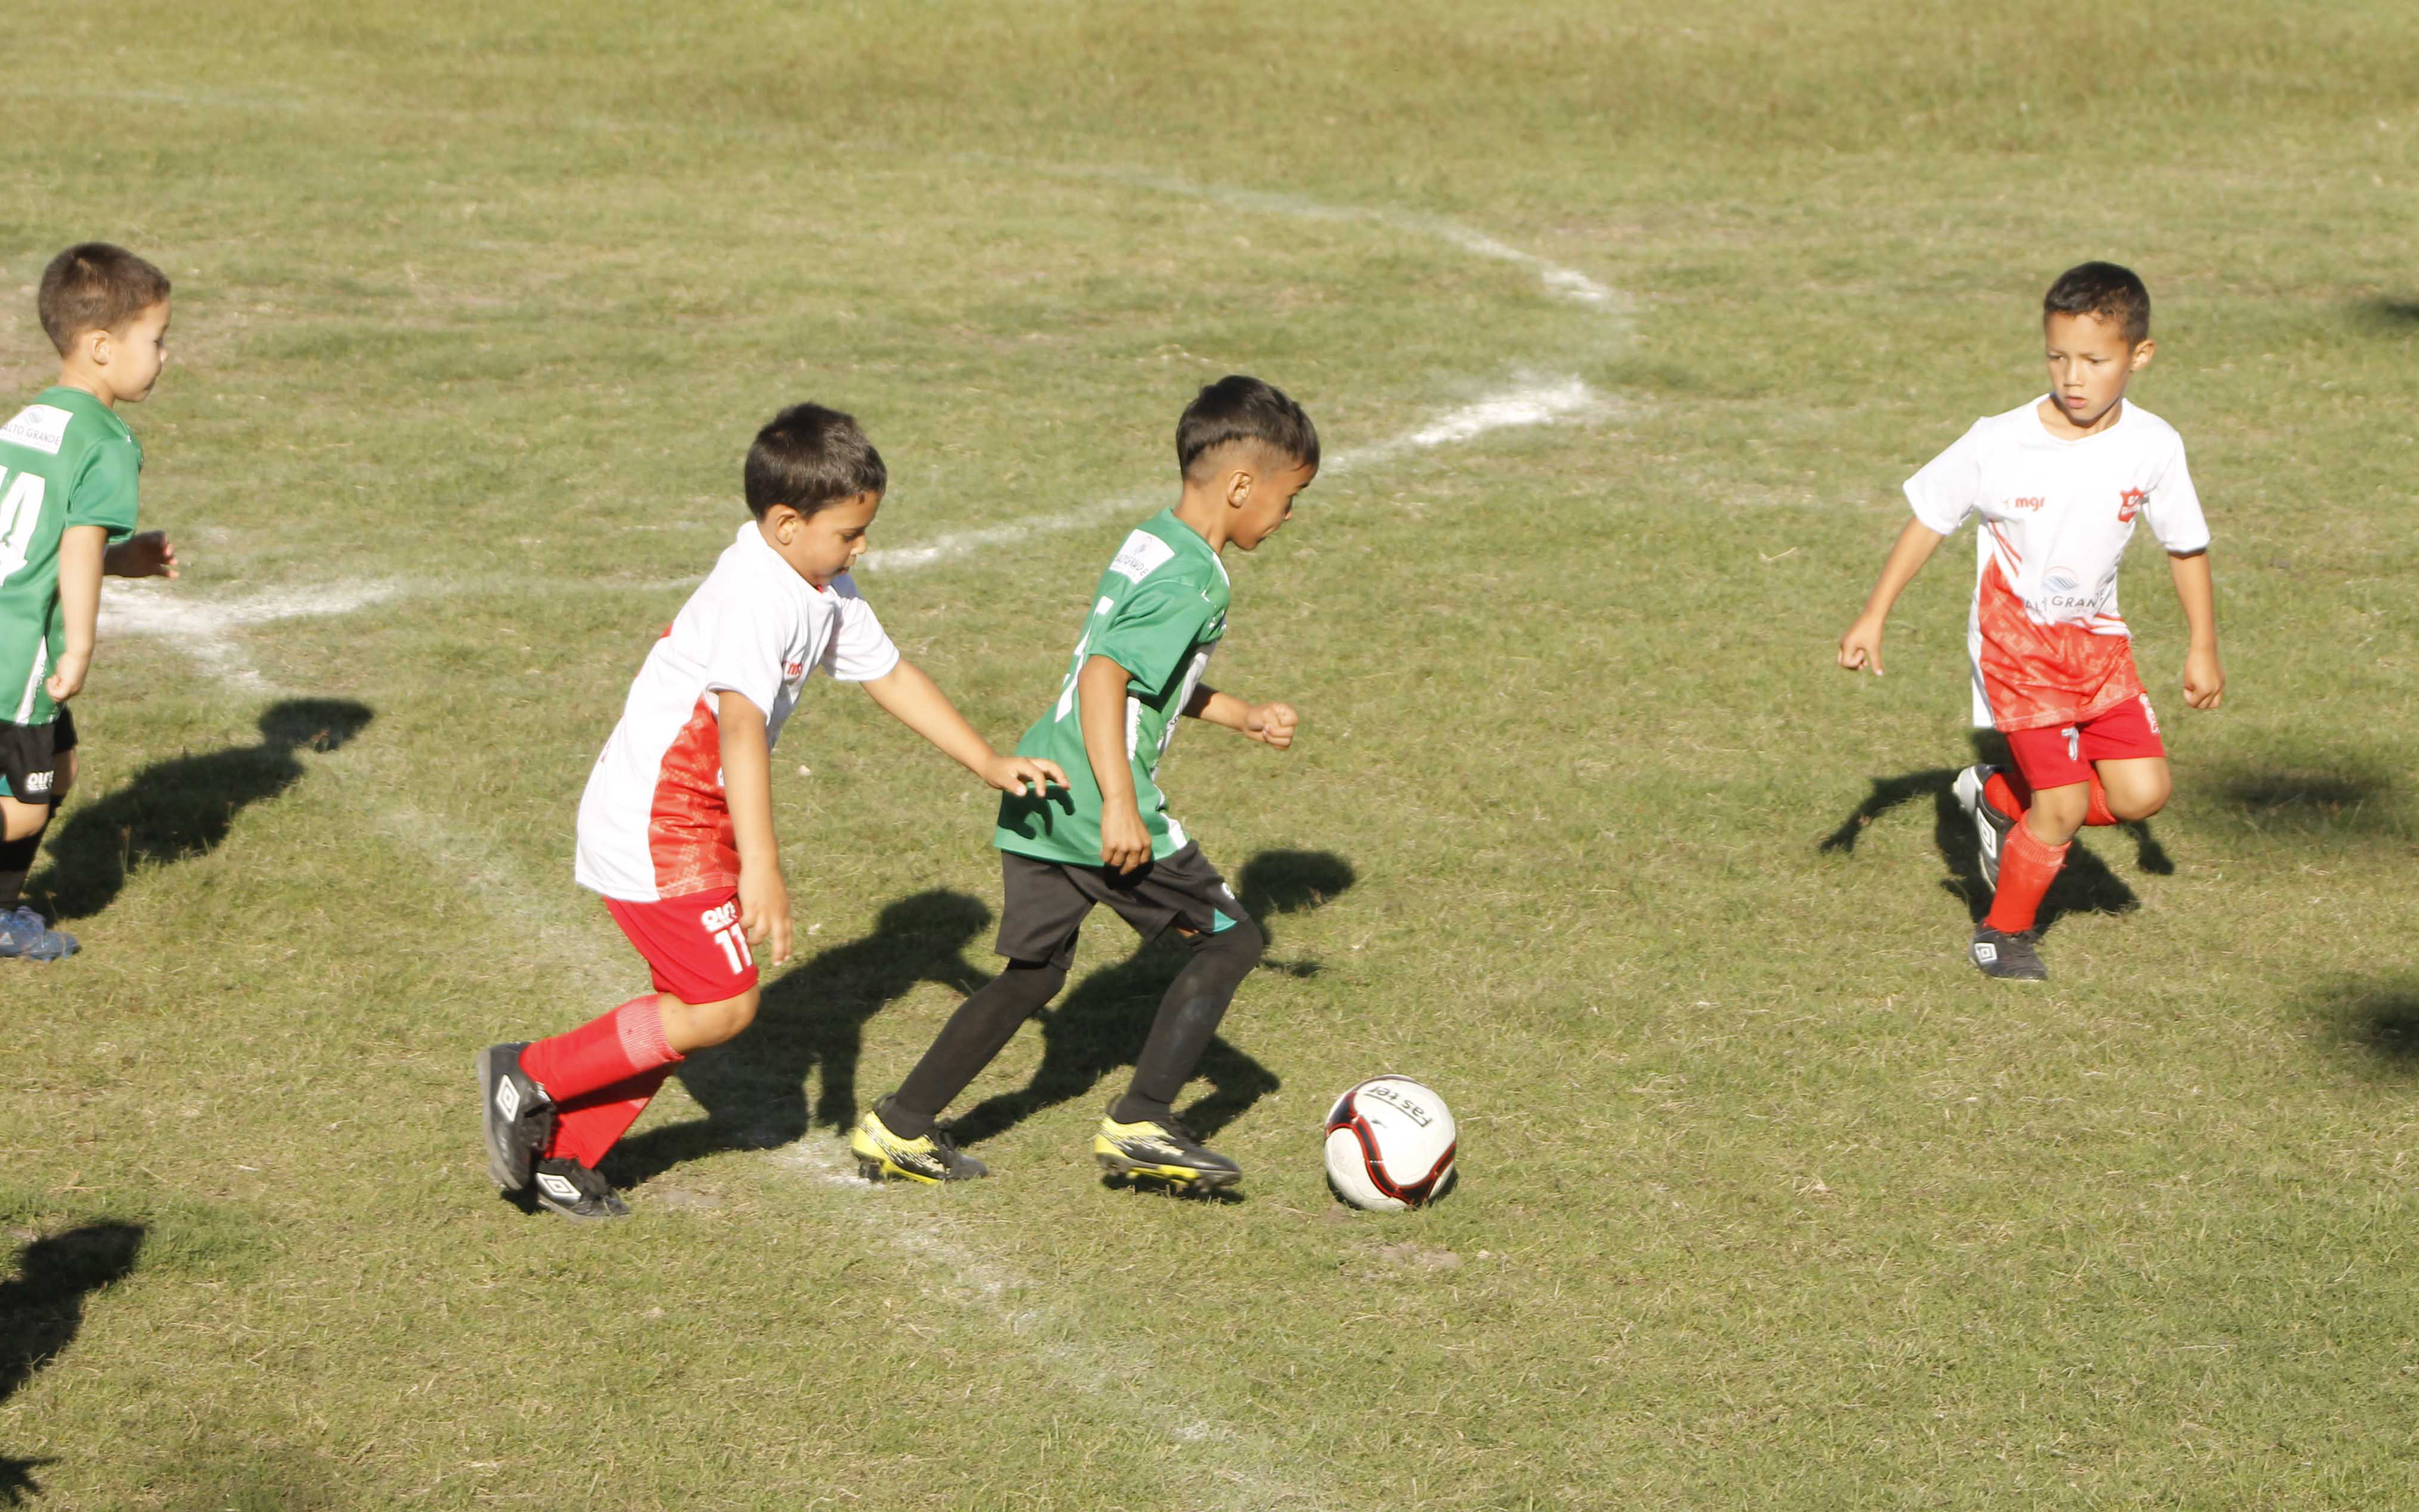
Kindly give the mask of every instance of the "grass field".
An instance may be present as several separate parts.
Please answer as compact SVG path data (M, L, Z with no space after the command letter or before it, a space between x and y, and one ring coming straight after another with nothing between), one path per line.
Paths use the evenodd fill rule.
M2104 4L2071 13L1871 0L1682 10L1615 0L1522 5L390 5L362 15L239 0L45 12L0 104L0 388L27 397L49 378L31 285L58 246L102 236L150 252L178 283L172 368L141 409L146 514L184 548L183 582L121 596L80 715L86 772L37 879L87 945L64 966L0 970L0 1499L46 1508L723 1507L809 1508L2380 1507L2419 1504L2418 802L2402 756L2419 738L2419 267L2411 260L2419 15L2387 3ZM804 947L747 1036L692 1060L611 1164L639 1214L597 1232L521 1214L485 1183L470 1067L480 1045L570 1027L644 986L639 962L568 869L576 798L643 649L739 522L738 459L774 408L811 396L858 412L893 468L865 587L895 637L1001 742L1053 695L1090 585L1128 521L1171 496L1167 434L1198 383L1240 369L1293 391L1338 454L1287 532L1234 569L1234 627L1213 681L1303 710L1291 756L1194 729L1164 773L1176 808L1274 936L1195 1091L1249 1180L1224 1206L1103 1188L1086 1140L1173 962L1096 924L1069 992L960 1106L995 1181L940 1194L855 1184L839 1135L986 973L998 884L984 794L848 688L816 687L776 756L775 802ZM2214 527L2227 706L2183 710L2180 623L2154 542L2138 542L2123 590L2173 748L2179 798L2145 832L2092 832L2053 898L2045 991L1987 984L1959 954L1980 894L1946 785L1966 760L1962 538L1903 600L1880 681L1828 664L1902 512L1897 482L1971 422L2037 392L2040 289L2092 255L2144 271L2162 350L2134 397L2182 430ZM1433 1080L1463 1121L1461 1189L1423 1214L1348 1215L1320 1184L1317 1120L1336 1090L1384 1068Z

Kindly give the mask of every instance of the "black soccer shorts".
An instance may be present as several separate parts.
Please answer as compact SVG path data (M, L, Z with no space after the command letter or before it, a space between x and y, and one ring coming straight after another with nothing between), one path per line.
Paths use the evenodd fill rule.
M19 725L0 720L0 782L5 782L5 795L26 804L55 803L63 794L62 758L76 748L78 741L69 710L60 706L53 722L38 725Z
M1082 922L1097 904L1117 912L1147 943L1173 924L1197 934L1216 934L1248 919L1240 902L1194 843L1126 875L1105 868L1051 862L1003 850L1003 912L995 945L996 954L1012 960L1071 966Z

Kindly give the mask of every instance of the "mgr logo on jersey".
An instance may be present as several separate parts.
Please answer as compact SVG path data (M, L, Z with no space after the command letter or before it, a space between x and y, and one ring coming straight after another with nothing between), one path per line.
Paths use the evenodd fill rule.
M2147 499L2147 491L2136 488L2130 488L2122 491L2118 512L2119 523L2131 523L2135 519L2140 508Z

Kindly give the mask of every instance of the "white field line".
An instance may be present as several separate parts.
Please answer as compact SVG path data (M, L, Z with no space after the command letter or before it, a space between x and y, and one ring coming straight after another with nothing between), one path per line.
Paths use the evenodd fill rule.
M1394 437L1335 453L1323 461L1322 471L1342 474L1364 472L1415 452L1465 443L1495 431L1551 424L1601 410L1604 403L1583 380L1566 376L1531 382L1461 406ZM869 551L859 561L860 571L896 573L932 567L1041 535L1070 531L1144 512L1158 496L1129 493L1078 506L1064 512L946 534L920 545Z
M261 592L239 598L213 600L187 596L163 580L104 580L100 626L104 635L143 634L167 638L232 688L258 696L277 692L254 666L235 633L289 619L341 615L395 596L395 586L372 582L339 583L308 588Z
M1515 247L1487 234L1444 218L1387 207L1339 206L1290 194L1197 183L1177 177L1116 167L1016 162L1012 165L1047 176L1107 182L1152 192L1202 200L1265 214L1318 221L1369 223L1442 242L1472 255L1520 267L1534 273L1548 295L1607 313L1626 312L1629 302L1622 293L1579 271Z

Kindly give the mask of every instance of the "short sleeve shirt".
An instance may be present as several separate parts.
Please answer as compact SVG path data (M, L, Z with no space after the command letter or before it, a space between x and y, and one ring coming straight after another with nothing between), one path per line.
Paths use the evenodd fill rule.
M1905 482L1903 491L1918 522L1947 536L1978 518L1978 573L1969 625L1974 724L2010 731L2068 725L2090 719L2142 693L2117 595L2119 562L2137 523L2146 521L2164 548L2179 555L2205 550L2211 538L2176 430L2129 401L2107 430L2072 440L2053 436L2042 423L2038 402L1980 420Z
M809 583L773 550L751 520L652 648L631 686L622 716L593 768L580 804L575 873L578 882L610 898L637 903L737 886L736 839L723 789L719 751L718 694L735 692L765 714L768 742L777 742L808 679L817 671L840 680L865 681L886 676L901 656L847 574L822 589Z
M58 592L60 542L69 527L100 527L112 545L129 538L136 528L141 449L128 426L111 408L79 389L49 389L0 427L0 719L14 724L47 724L57 714L43 682L66 641L65 613Z
M1036 797L1009 795L1002 802L994 842L1004 850L1065 863L1099 866L1102 798L1083 741L1076 680L1090 657L1104 656L1126 669L1125 749L1140 810L1157 859L1168 856L1189 842L1155 780L1182 710L1198 686L1213 649L1224 635L1230 597L1228 579L1215 550L1170 510L1163 511L1132 530L1102 573L1057 698L1018 743L1017 754L1054 760L1068 775L1069 787Z

